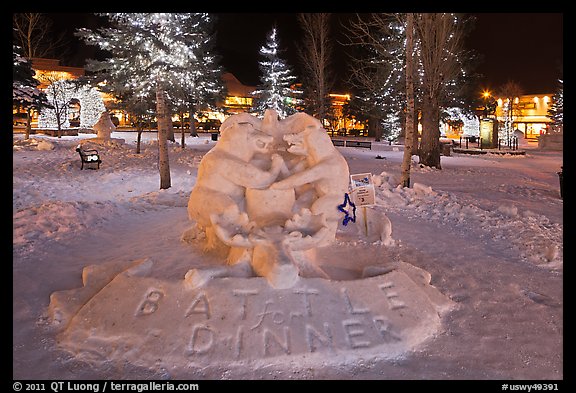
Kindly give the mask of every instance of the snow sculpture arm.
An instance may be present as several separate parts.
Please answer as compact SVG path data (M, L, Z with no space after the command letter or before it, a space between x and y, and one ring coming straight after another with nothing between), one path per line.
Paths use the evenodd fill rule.
M274 182L283 168L286 168L283 158L277 154L273 154L271 167L269 171L265 171L249 163L232 162L228 171L224 171L223 175L228 180L236 184L246 188L262 189L267 187Z
M291 189L305 184L312 183L322 178L331 175L325 173L325 167L314 166L292 175L287 178L275 183L270 186L271 189Z

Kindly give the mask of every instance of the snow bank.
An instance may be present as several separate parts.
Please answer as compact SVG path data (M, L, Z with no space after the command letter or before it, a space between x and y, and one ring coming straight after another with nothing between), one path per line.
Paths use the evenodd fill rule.
M13 151L26 150L52 150L55 148L54 144L46 140L42 139L30 138L26 140L22 139L14 139L13 144Z
M552 269L563 269L563 229L561 225L550 221L546 216L533 213L528 210L521 212L515 204L503 203L494 210L485 210L475 205L462 203L456 196L448 192L434 191L431 187L414 181L412 188L403 188L397 185L396 179L390 176L385 171L378 175L372 175L381 186L376 187L377 204L385 207L387 211L396 212L415 218L423 218L448 224L456 230L471 231L481 238L502 240L509 245L510 250L518 254L525 260L540 266Z
M84 230L92 230L101 228L103 223L116 213L117 208L114 204L98 202L94 203L82 202L70 202L52 201L20 210L13 214L13 244L16 249L25 248L30 251L49 240L64 242L77 233Z

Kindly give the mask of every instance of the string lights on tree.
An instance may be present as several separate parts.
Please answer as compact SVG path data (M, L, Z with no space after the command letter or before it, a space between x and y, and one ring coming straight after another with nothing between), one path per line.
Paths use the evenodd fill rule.
M174 91L181 88L207 94L221 92L223 88L218 76L219 72L211 47L213 35L208 30L211 18L206 13L106 13L101 15L108 18L111 26L93 31L86 29L79 29L77 33L87 44L95 45L108 52L111 57L101 61L89 61L87 68L99 77L107 80L116 95L129 94L147 98L155 91L156 103L156 115L158 122L160 189L168 189L171 185L167 141L171 133L173 138L170 105L169 99L175 96ZM192 98L198 101L197 97Z
M276 28L274 27L268 36L266 44L259 50L264 59L259 64L261 72L260 82L261 82L260 88L253 93L256 97L254 111L262 116L267 109L274 109L282 119L296 112L295 108L299 101L295 96L303 93L302 92L291 88L296 79L288 65L280 56L279 42Z
M71 81L63 80L56 80L46 88L47 101L52 104L54 108L43 108L40 113L38 119L38 124L39 128L58 128L58 122L62 128L70 128L69 109L69 104L73 99L77 99L80 104L80 128L91 128L98 120L102 112L106 110L104 103L100 94L95 88L88 86L80 86Z
M554 126L553 131L559 132L563 132L563 80L559 78L557 91L553 97L553 101L550 107L549 107L547 116L552 120Z

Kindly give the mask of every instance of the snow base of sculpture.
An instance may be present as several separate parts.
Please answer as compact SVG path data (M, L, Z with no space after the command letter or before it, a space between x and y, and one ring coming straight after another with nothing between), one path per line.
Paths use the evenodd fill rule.
M273 289L264 277L208 279L201 287L189 286L189 277L182 280L164 280L148 276L154 263L149 259L128 263L106 264L86 267L83 272L83 288L52 293L48 312L51 325L56 331L60 349L70 352L76 359L90 363L110 362L151 368L160 366L179 374L196 367L250 367L291 364L300 367L347 363L361 358L396 359L438 332L441 326L441 315L452 308L454 303L431 286L429 273L401 261L392 267L365 268L364 273L375 276L349 281L337 281L314 278L307 279L298 277L289 289Z

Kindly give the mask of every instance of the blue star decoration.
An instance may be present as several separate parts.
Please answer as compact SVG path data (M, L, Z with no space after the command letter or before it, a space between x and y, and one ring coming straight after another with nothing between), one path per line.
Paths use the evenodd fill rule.
M342 204L338 205L338 210L344 213L345 215L344 219L343 220L343 225L345 226L347 225L349 221L355 222L356 220L356 206L351 200L348 193L345 193L345 196L344 201ZM349 208L349 210L345 210L348 205L352 208L352 216L350 216Z

